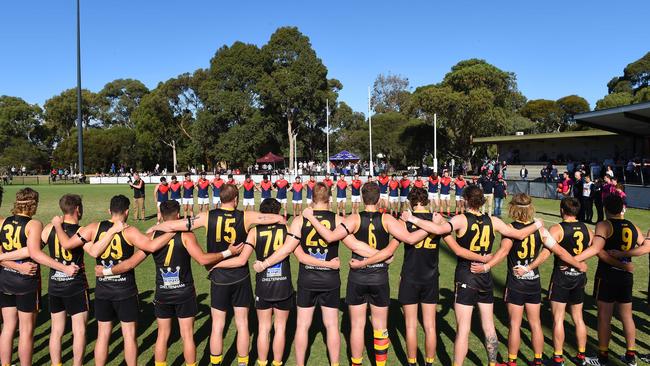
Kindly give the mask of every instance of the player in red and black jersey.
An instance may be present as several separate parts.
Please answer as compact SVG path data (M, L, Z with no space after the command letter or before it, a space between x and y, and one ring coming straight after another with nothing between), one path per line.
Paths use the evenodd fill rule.
M544 342L540 313L541 307L541 283L538 268L553 252L559 259L576 267L586 270L586 266L578 261L553 239L548 239L550 234L543 228L522 240L503 237L500 248L488 264L492 268L507 257L507 267L506 288L504 299L508 307L509 319L508 350L508 366L516 366L521 340L520 332L524 309L531 329L532 346L534 353L532 366L542 365L542 357ZM515 194L509 204L509 215L514 221L509 225L515 229L521 229L532 224L535 211L531 198L524 193Z
M207 180L205 172L201 172L200 177L196 183L197 193L197 200L199 207L199 212L208 211L210 207L209 193L209 189L211 182Z
M302 210L302 205L303 191L305 187L303 184L300 176L296 176L294 182L291 186L290 190L292 191L292 195L293 217L297 216Z
M352 214L359 214L359 206L361 202L361 190L362 182L359 178L359 174L355 174L350 186L351 186L351 196L352 210Z
M169 200L169 194L170 188L165 177L160 177L160 183L155 186L154 191L154 198L156 202L157 212L157 222L161 222L161 217L159 207L162 202Z
M221 177L219 173L216 173L215 176L211 182L212 190L212 208L217 208L219 207L221 203L220 198L220 190L223 185L225 182Z
M134 268L146 258L143 250L155 251L171 240L172 234L164 235L152 240L133 227L124 228L123 223L128 220L130 201L123 194L112 197L110 204L111 219L93 223L80 229L71 236L64 230L62 217L56 216L51 220L57 237L63 248L71 248L82 246L87 253L96 258L96 264L102 277L97 277L95 293L95 314L98 324L98 334L95 349L94 365L103 366L107 363L110 335L112 331L112 322L116 320L120 321L123 338L125 363L130 366L135 366L137 362L136 326L138 315L139 301ZM111 270L118 265L127 269L115 274Z
M473 310L474 306L478 306L481 316L489 364L493 366L496 362L498 347L498 341L494 325L493 310L493 282L489 264L474 264L479 267L481 273L476 273L472 268L472 261L459 257L455 273L456 290L455 295L455 308L457 328L454 346L454 364L462 365L466 357ZM541 220L536 220L535 224L518 230L507 225L498 218L485 215L480 213L480 209L486 201L480 188L476 186L466 188L464 195L469 209L465 214L455 216L446 224L437 224L431 221L420 220L409 212L402 213L402 219L412 223L431 233L439 235L447 234L454 230L456 234L456 240L461 247L483 256L491 254L496 231L514 239L522 240L532 234L544 225Z
M233 309L237 331L237 341L238 364L247 364L249 345L248 312L253 297L249 271L246 264L241 264L239 258L235 257L220 262L214 267L210 269L209 278L211 282L211 304L212 326L210 341L210 364L215 365L221 365L223 361L223 332L226 322L226 315L228 310ZM206 228L206 244L208 253L227 252L229 245L245 242L248 231L255 225L271 224L285 221L280 215L264 214L253 211L242 211L237 209L239 198L239 189L234 185L227 184L221 187L221 208L215 209L186 220L176 220L164 222L149 229L149 232L157 231L172 232Z
M190 216L194 215L193 207L194 203L194 191L197 187L193 181L190 173L185 173L184 177L184 181L182 183L183 198L182 196L183 213L185 218L189 215Z

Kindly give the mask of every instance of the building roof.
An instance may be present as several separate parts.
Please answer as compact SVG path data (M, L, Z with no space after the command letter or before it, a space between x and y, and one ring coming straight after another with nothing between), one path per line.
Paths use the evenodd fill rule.
M596 129L592 130L560 132L536 134L522 135L495 136L487 137L478 137L473 139L473 143L482 144L491 144L503 142L516 142L538 140L569 138L582 138L606 136L616 135L616 133L602 130Z
M578 123L587 126L620 134L650 137L650 102L641 103L578 114L574 116L574 120Z

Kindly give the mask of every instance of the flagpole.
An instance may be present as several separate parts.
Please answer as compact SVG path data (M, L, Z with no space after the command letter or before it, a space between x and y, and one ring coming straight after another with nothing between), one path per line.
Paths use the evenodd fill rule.
M372 129L371 108L371 97L370 88L368 85L368 112L369 134L369 159L370 175L374 175L373 159L372 140Z
M327 173L330 174L330 161L329 136L330 132L329 123L329 114L330 114L329 110L329 106L328 99L326 99L326 131L327 151L326 153L327 157L327 163L326 161L327 167Z
M81 63L80 48L80 0L77 0L77 37L76 41L77 55L77 103L77 118L78 152L78 171L80 175L84 173L83 139L82 109L81 82L81 68L80 61Z

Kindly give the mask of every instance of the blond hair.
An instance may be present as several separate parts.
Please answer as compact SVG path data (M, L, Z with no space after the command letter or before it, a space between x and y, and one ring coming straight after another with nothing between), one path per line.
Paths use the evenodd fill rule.
M20 190L16 193L16 198L12 212L13 215L23 215L31 217L35 215L37 210L39 200L39 196L38 192L28 187Z
M514 195L509 203L509 216L514 220L525 223L530 222L533 220L535 213L535 209L530 196L524 193L518 193Z

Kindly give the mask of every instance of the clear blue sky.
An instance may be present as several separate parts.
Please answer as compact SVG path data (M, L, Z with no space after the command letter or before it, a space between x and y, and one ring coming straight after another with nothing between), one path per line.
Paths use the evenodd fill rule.
M650 2L646 0L624 1L477 1L297 1L207 1L82 0L82 59L83 87L97 92L108 82L117 78L137 78L153 89L159 81L206 66L218 47L238 40L263 45L278 26L295 25L311 39L313 46L328 68L330 77L340 79L344 86L340 97L356 110L365 112L367 89L378 73L392 72L408 77L414 87L440 81L449 68L460 60L473 57L483 58L503 69L517 73L519 89L530 99L545 98L554 99L574 93L586 97L593 108L596 101L606 94L606 83L629 63L650 51L650 30L642 14L650 14ZM75 85L75 0L3 1L0 5L0 93L22 97L29 102L43 104L46 99Z

